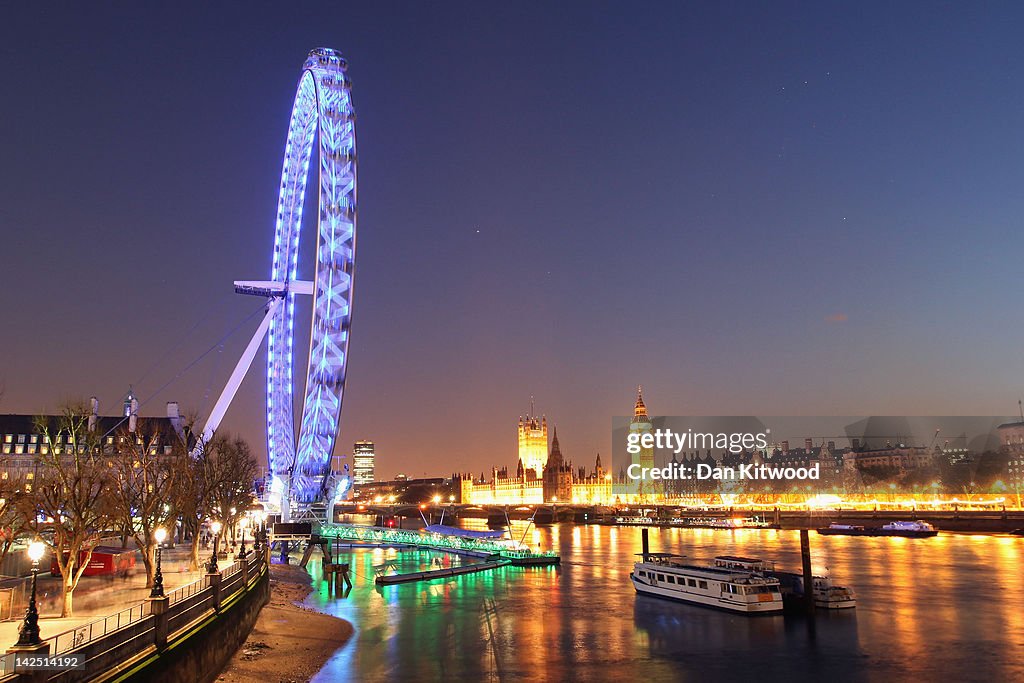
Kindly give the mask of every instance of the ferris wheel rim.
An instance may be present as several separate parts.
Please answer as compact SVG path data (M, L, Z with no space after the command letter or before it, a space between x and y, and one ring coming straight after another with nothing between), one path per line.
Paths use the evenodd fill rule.
M286 304L279 307L270 326L267 363L267 437L269 465L274 478L290 477L290 493L302 502L311 503L323 495L321 480L328 472L339 423L346 378L355 257L356 195L355 114L351 100L351 85L345 72L347 64L337 51L323 48L311 52L303 67L292 108L281 176L271 279L285 282ZM314 142L318 141L319 162L317 204L315 271L312 287L313 301L302 410L297 434L294 422L294 354L293 343L295 291L288 291L288 285L297 281L300 230Z

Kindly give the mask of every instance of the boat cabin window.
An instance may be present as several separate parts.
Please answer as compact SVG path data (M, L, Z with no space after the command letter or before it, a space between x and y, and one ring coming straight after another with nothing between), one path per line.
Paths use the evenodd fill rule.
M691 587L696 587L696 581L693 579L687 579L687 585Z
M659 573L657 576L658 581L665 581L665 575Z
M667 578L667 582L670 583L674 584L676 581L675 577L671 575L668 575Z
M707 589L708 585L707 581L701 580L698 582L699 588L703 589Z

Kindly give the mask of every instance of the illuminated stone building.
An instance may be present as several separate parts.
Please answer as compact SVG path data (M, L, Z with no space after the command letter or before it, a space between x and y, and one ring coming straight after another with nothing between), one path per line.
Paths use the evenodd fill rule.
M634 414L629 427L630 434L636 434L640 435L652 433L652 425L642 395L642 387L638 387L637 396L634 408ZM641 447L640 451L632 455L631 464L637 464L642 468L654 468L654 452L652 447Z
M56 455L69 456L92 449L102 455L112 455L127 443L134 442L136 448L151 455L170 456L182 452L181 444L194 445L194 439L183 424L177 402L167 402L167 417L146 417L138 415L138 402L130 391L124 401L122 415L105 416L99 415L99 400L91 396L88 409L81 413L42 415L8 414L0 416L0 478L4 481L14 480L23 491L31 491L40 467L45 466L41 457Z
M603 467L600 455L597 456L594 469L588 473L585 467L576 468L563 457L555 431L553 435L550 453L545 452L544 463L540 476L520 458L515 474L510 474L507 467L492 469L490 481L486 481L483 476L476 480L469 474L453 474L453 488L461 503L480 505L535 505L545 503L610 504L613 498L611 474ZM520 420L520 443L522 443L522 420ZM541 422L546 435L546 420Z
M887 444L886 448L856 451L851 454L857 469L874 468L892 468L902 471L928 467L936 464L936 454L934 450L924 447L907 446L903 444L893 445Z
M1015 452L1024 452L1024 418L1018 422L1013 422L1001 424L997 427L997 431L1001 445Z
M569 501L572 497L573 473L571 464L565 462L560 450L557 434L557 429L555 429L552 441L551 452L543 472L543 490L545 502Z
M548 434L546 417L542 416L538 419L535 415L528 415L524 418L520 416L518 427L518 453L521 467L525 469L527 478L531 475L539 480L543 474L544 467L548 459ZM535 411L531 400L531 414Z

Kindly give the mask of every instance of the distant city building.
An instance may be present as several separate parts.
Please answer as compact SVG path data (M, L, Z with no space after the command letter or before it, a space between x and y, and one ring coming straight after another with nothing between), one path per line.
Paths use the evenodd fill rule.
M542 416L538 419L535 415L528 414L525 418L519 417L518 434L518 453L520 465L527 477L532 476L537 479L541 479L548 457L548 434L546 417ZM532 400L530 413L534 412Z
M903 471L927 467L936 464L936 450L923 447L916 447L900 444L896 445L888 445L884 448L857 451L850 454L857 469L874 468L892 468Z
M374 482L375 478L375 455L374 442L365 440L355 442L353 449L353 483L357 486Z
M638 386L636 402L634 408L634 414L629 427L630 435L637 434L639 439L645 434L652 434L652 426L642 394L642 387ZM631 455L631 464L636 464L643 468L654 468L654 452L653 447L645 447L641 446L639 452ZM641 444L640 440L634 443Z
M1000 443L1007 455L1007 483L1012 491L1016 493L1016 502L1020 507L1020 495L1024 485L1024 418L1020 421L1001 424L997 428Z
M411 478L403 476L390 481L373 481L369 483L358 485L354 488L354 500L364 504L373 503L383 503L387 504L399 502L431 502L434 497L439 495L444 502L450 502L452 495L451 483L443 478Z
M997 428L1000 444L1014 450L1024 451L1024 419L1023 421L1000 424Z
M86 446L81 440L84 434L71 435L62 427L65 423L62 415L43 415L7 414L0 417L0 480L16 479L24 482L24 489L30 492L39 462L39 456L49 455L52 448L54 455L71 455L75 449L84 453ZM124 402L126 412L118 416L99 416L99 401L95 396L90 399L88 413L81 416L88 441L101 453L113 452L116 445L132 438L138 448L143 448L151 455L170 455L174 453L175 439L189 439L190 435L184 430L176 401L167 403L167 417L141 417L137 415L138 403L130 391Z

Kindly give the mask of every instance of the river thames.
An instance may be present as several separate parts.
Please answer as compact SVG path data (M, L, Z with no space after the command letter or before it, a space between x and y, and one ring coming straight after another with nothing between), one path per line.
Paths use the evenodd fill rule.
M640 528L561 524L526 530L526 542L561 551L560 568L506 568L429 582L375 587L373 566L394 560L402 572L462 562L462 558L420 551L356 550L341 556L354 567L354 588L346 598L332 597L319 577L319 561L309 562L315 585L306 605L349 621L356 628L354 637L333 656L313 681L587 681L808 680L865 681L920 680L998 681L1024 680L1024 578L1021 573L1024 539L1003 535L941 533L930 539L811 536L814 572L854 589L858 603L853 610L818 610L814 619L799 615L749 617L636 595L627 577L641 545ZM700 563L723 553L775 560L780 569L799 571L799 540L797 531L749 530L650 529L651 551L679 552ZM512 523L518 539L527 523Z

